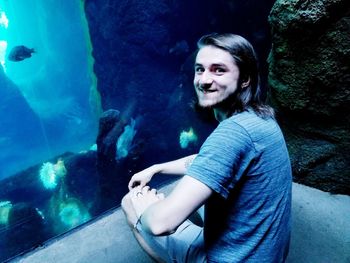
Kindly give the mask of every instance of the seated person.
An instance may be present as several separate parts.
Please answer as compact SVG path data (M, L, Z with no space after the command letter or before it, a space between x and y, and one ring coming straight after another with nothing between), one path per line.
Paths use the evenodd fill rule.
M261 100L257 59L253 48L247 40L240 36L232 34L211 34L202 37L199 41L194 68L194 84L199 106L211 110L219 124L202 146L198 154L185 157L181 159L152 166L134 175L130 180L129 187L130 192L123 198L122 207L139 243L154 259L161 262L285 262L289 247L291 219L291 168L287 148L281 131L274 118L274 111ZM158 173L183 175L175 188L167 197L146 186L153 176ZM205 208L203 228L188 220L189 216L203 204Z

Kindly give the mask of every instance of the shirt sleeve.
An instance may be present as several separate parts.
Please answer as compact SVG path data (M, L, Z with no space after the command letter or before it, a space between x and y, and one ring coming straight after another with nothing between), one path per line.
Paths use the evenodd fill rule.
M255 152L255 148L249 135L245 129L233 121L225 120L219 124L219 125L207 139L202 146L197 156L188 170L186 174L196 179L205 184L223 197L227 198L231 189L233 189L236 184L244 174L248 172L249 167L254 160Z

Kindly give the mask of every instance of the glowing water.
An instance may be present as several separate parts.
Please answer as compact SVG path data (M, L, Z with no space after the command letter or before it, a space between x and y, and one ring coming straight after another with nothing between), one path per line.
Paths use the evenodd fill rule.
M3 150L10 152L16 150L16 154L20 155L23 162L33 164L67 151L79 151L88 148L93 142L97 133L97 123L101 110L99 94L96 90L97 81L93 72L93 60L91 55L92 51L87 22L83 10L82 1L76 0L60 2L41 0L0 0L0 64L6 68L6 75L18 88L28 104L34 111L40 121L40 129L36 132L43 137L42 145L38 145L38 149L30 149L36 153L24 155L20 153L28 151L19 145ZM32 57L19 62L14 62L6 59L13 46L23 45L36 50ZM0 173L0 177L8 176L4 168ZM9 139L0 133L0 140ZM16 145L17 138L11 141L11 145ZM18 119L18 130L22 128ZM3 166L3 162L0 157L0 165Z

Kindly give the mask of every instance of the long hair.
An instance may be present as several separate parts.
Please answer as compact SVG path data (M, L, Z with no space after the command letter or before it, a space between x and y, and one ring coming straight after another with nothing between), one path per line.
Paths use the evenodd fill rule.
M239 70L239 78L237 90L234 94L224 101L223 104L229 111L230 115L244 111L252 108L258 116L265 118L274 117L274 110L263 102L261 96L261 90L257 56L252 45L244 38L238 35L228 33L222 34L213 33L202 37L197 41L198 50L206 46L213 46L229 52L233 58ZM249 86L242 87L242 83L249 81Z

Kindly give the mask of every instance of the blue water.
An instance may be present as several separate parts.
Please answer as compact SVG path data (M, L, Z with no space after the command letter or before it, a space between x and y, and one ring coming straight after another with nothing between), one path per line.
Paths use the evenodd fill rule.
M100 108L99 98L96 94L96 80L92 68L91 45L81 0L62 1L34 0L0 0L0 157L0 182L1 186L0 203L0 261L17 254L90 219L89 207L84 201L93 202L83 198L94 195L95 188L88 186L84 192L74 191L72 186L61 181L60 189L45 189L44 185L39 179L42 163L50 161L54 166L63 153L86 151L95 143L97 133ZM36 49L30 58L15 62L8 60L8 55L13 47L20 45ZM82 182L92 185L97 185L97 178L92 176L90 180L79 176L81 172L73 171L68 173L61 169L61 177L74 177L75 182ZM86 173L94 174L93 168L94 161L88 158ZM71 155L64 155L65 166L85 166L66 159Z
M96 88L92 69L90 43L87 25L82 14L81 0L67 1L54 4L50 1L36 0L31 1L21 0L8 1L0 0L0 10L2 17L6 16L8 20L8 26L0 25L0 41L7 44L7 49L2 48L0 56L5 74L2 78L6 77L11 82L9 90L0 100L6 111L1 113L0 144L3 152L0 156L0 179L9 176L22 169L65 151L77 151L89 148L94 142L97 130L98 104L98 99L90 95L92 90ZM8 61L7 56L11 49L18 45L23 45L36 50L32 57L19 62ZM17 100L13 99L13 90L19 91L24 100L16 94ZM24 133L17 133L20 129ZM28 143L29 140L36 143Z

